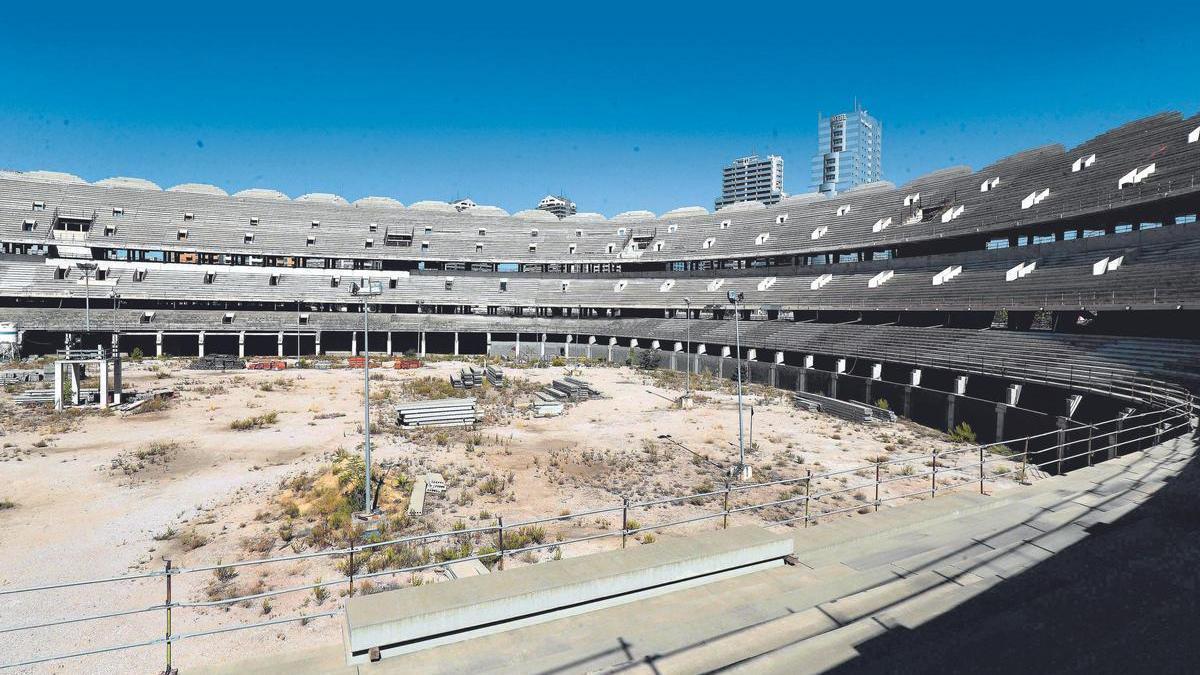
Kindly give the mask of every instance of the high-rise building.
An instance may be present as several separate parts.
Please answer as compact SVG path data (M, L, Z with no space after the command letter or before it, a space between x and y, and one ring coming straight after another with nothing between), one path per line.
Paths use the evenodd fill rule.
M812 159L812 188L821 192L839 192L858 185L883 180L882 163L882 124L856 104L854 111L826 117L818 116L818 151Z
M782 156L770 155L764 159L755 155L734 159L730 164L722 169L722 195L715 200L715 207L719 209L734 203L750 201L758 201L768 205L774 204L787 195L783 190L783 174L784 164Z
M576 213L576 204L567 197L559 195L546 195L538 204L537 209L552 213L561 219Z

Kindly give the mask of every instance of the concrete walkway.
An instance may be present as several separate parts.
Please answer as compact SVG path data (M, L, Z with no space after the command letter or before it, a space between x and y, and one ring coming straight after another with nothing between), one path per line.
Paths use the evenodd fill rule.
M794 531L799 563L628 604L353 667L336 668L339 646L295 654L291 660L245 664L224 672L344 672L349 673L572 672L694 673L725 669L747 673L994 671L1013 672L1190 670L1200 656L1200 612L1196 592L1200 577L1200 466L1190 463L1198 443L1194 435L994 497L963 492L826 525Z

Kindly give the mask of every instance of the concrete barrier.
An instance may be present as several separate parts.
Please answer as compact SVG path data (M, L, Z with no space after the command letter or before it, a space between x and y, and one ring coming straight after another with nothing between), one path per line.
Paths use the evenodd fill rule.
M343 632L348 664L367 663L371 648L378 648L383 658L629 602L783 564L783 558L793 552L793 539L750 526L680 537L666 536L653 544L549 562L472 577L352 598L346 604Z

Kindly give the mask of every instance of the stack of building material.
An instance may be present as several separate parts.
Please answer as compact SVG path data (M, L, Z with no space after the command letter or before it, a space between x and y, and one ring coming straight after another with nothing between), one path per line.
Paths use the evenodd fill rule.
M187 368L197 370L217 370L221 371L230 370L238 370L245 369L246 365L244 361L238 357L230 355L210 354L195 359Z
M14 402L28 405L50 403L54 402L54 389L38 389L36 390L29 390L16 394L13 398Z
M536 399L533 404L533 412L536 417L547 417L556 416L562 414L564 410L564 404L552 395L544 391L540 391L536 393Z
M455 426L472 425L477 421L476 398L456 398L402 403L396 407L399 425L405 427L430 426Z
M473 388L482 385L484 377L484 370L469 366L462 369L458 375L450 375L451 384L456 388Z
M498 387L505 386L504 374L502 369L496 366L488 365L485 370L486 374L486 378L493 386Z
M584 381L573 377L564 377L553 381L552 385L546 387L542 390L554 398L574 402L588 400L594 398L600 398L601 394Z
M45 380L45 372L37 370L8 370L6 371L0 371L0 385L37 382Z
M849 401L844 401L822 395L805 392L797 392L793 395L797 406L813 411L825 412L849 421L861 423L882 422L893 422L897 419L893 412L867 404Z
M274 359L267 360L252 361L246 368L253 370L285 370L287 367L286 361Z
M416 369L421 367L422 363L420 359L405 357L407 358L399 358L394 360L393 367L395 369Z

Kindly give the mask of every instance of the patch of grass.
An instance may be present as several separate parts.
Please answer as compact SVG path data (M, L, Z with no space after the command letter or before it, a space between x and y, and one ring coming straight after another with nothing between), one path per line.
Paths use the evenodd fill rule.
M10 500L4 499L6 500L0 500L0 511L12 509L16 508L16 504Z
M241 431L252 430L264 428L275 424L278 420L278 413L274 411L270 411L261 415L234 420L229 426L230 430Z
M204 546L209 542L209 538L205 535L193 529L189 529L179 537L180 543L185 551L191 551Z
M968 423L964 421L959 424L949 431L948 435L952 441L966 443L976 443L976 434Z

